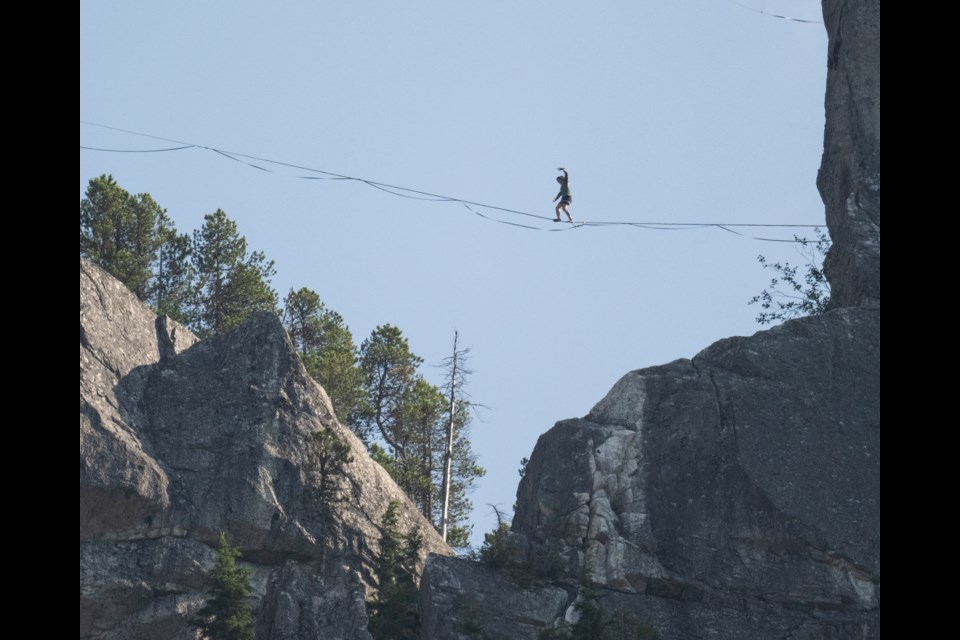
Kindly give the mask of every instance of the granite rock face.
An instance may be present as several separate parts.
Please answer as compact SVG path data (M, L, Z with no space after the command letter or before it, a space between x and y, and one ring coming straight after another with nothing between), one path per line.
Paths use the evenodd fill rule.
M464 638L481 637L535 640L541 630L565 613L572 591L561 586L529 581L525 584L517 581L508 572L492 570L478 563L456 558L432 556L427 564L421 583L421 612L423 621L422 638Z
M605 588L602 604L607 611L624 610L653 627L663 640L782 638L870 638L879 636L880 562L880 312L876 309L850 308L792 321L750 337L721 340L693 358L626 374L585 418L563 421L539 438L519 488L511 545L518 548L515 567L497 574L518 592L534 588L520 586L547 563L554 567L554 579L541 588L569 595L558 616L536 628L540 617L527 614L532 597L509 597L471 622L497 638L535 638L538 630L571 618L579 577L585 575ZM438 621L430 638L465 638L461 611L482 588L464 560L430 560L421 598ZM513 632L502 629L507 620L527 620L512 625Z
M823 0L823 15L829 37L828 74L825 107L826 118L823 155L817 183L826 208L826 219L833 244L825 262L825 272L831 284L833 306L880 306L880 0Z
M504 569L478 568L464 560L430 558L421 591L425 640L465 640L476 637L530 639L562 631L576 621L585 577L599 585L598 605L609 615L620 611L662 640L723 639L860 640L880 637L880 290L879 1L824 0L824 16L830 39L824 157L818 179L833 243L826 265L833 292L832 310L823 315L792 320L767 331L719 341L694 357L626 374L586 417L560 422L539 439L518 489L516 513L504 547L510 560ZM471 605L496 582L506 597L485 599L489 607Z
M253 570L257 605L258 638L298 640L312 638L368 640L364 600L373 581L373 562L380 534L377 526L391 499L401 501L401 529L421 528L427 551L448 555L450 551L380 466L369 459L361 442L337 422L325 393L306 373L276 316L258 313L229 335L200 341L177 323L155 316L115 279L89 263L80 261L80 638L194 638L189 619L205 601L218 535L225 530ZM352 459L338 476L320 474L313 431L330 427L352 446ZM316 488L326 481L328 489L323 495Z

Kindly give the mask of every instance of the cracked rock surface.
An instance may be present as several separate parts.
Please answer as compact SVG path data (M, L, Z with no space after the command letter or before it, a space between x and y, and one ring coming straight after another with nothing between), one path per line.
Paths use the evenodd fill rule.
M80 260L80 637L105 639L184 639L196 637L189 621L205 601L219 533L225 530L253 570L258 638L296 640L316 639L369 640L364 600L373 580L373 562L380 536L378 524L391 499L401 501L401 529L422 529L426 551L447 555L450 551L380 466L369 459L362 444L337 422L325 392L307 375L275 314L257 314L229 335L200 341L170 319L158 318L117 281L96 266ZM320 428L332 428L351 445L353 459L342 477L328 479L342 487L324 505L315 489L320 480L309 436Z
M509 619L541 620L544 614L532 615L526 575L532 562L557 561L559 571L542 588L569 595L565 609L573 605L579 576L587 575L606 589L602 602L609 612L621 608L652 625L664 640L779 638L870 638L879 636L880 568L880 311L875 309L850 308L792 321L750 337L723 339L691 359L627 373L585 418L562 421L539 438L519 487L511 541L520 549L518 567L496 573L496 580L511 582L516 593L488 611L500 629ZM461 638L452 631L464 622L457 613L473 593L489 591L488 579L460 559L430 560L421 598L437 620L432 638ZM490 637L536 638L530 623Z

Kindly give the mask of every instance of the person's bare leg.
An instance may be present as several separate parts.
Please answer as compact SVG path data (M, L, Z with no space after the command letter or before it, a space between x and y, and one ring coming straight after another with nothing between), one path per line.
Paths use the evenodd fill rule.
M560 213L561 211L562 204L558 203L556 206L555 211L555 217L554 221L560 221L561 219Z
M564 204L562 207L563 210L566 214L570 222L574 221L571 214L570 213L568 208L569 206L568 204ZM558 213L558 220L559 218L559 211Z

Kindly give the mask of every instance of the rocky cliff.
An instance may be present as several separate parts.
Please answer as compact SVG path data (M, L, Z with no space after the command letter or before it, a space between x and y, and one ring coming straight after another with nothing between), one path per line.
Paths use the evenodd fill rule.
M108 639L184 639L196 636L188 621L205 600L219 532L227 532L255 573L258 639L369 639L364 599L372 581L372 565L380 534L377 526L391 499L402 502L401 527L408 531L418 526L425 534L425 550L442 555L451 553L380 466L370 460L362 444L337 422L325 393L306 373L276 315L257 314L230 335L201 341L171 320L156 317L114 278L83 260L80 265L80 637ZM311 433L330 428L351 445L352 459L341 476L324 477Z
M827 86L825 105L826 122L823 155L817 182L825 207L826 219L834 243L825 262L825 269L832 286L834 306L879 306L880 300L880 0L823 0L824 20L829 37Z
M484 638L536 639L576 622L586 600L581 581L588 578L601 588L589 599L609 617L619 612L634 637L657 637L662 640L727 639L860 639L880 636L880 347L879 0L824 0L824 15L830 41L824 155L818 179L834 244L827 262L835 308L824 315L794 320L754 336L721 340L693 358L629 373L583 418L560 422L539 439L519 488L511 535L502 543L508 567L496 569L452 558L429 559L421 592L425 640Z

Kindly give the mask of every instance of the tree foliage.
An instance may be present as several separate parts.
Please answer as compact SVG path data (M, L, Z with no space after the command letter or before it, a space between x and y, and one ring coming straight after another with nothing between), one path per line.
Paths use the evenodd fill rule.
M275 309L277 298L269 283L275 272L273 265L261 252L248 252L245 238L239 234L236 224L221 209L205 217L204 225L191 236L178 233L168 214L146 193L132 195L120 186L112 176L103 175L90 181L80 205L80 254L111 273L142 300L151 304L157 313L164 314L188 326L201 335L221 333L238 325L246 316L255 311Z
M574 610L579 616L571 628L571 640L602 640L607 637L607 629L609 622L604 619L603 611L600 601L600 593L596 584L588 579L583 579L581 583L579 596L574 605Z
M102 267L122 282L142 300L147 300L152 273L151 268L157 249L158 222L163 211L147 193L132 195L121 187L111 175L102 175L89 181L85 196L80 205L80 254Z
M479 553L479 561L491 567L496 568L505 567L515 561L510 549L508 542L510 527L503 514L497 507L491 505L497 518L497 527L490 532L484 534L484 540Z
M405 457L403 418L405 402L409 402L416 379L416 371L424 360L410 351L408 342L399 328L387 324L376 327L369 337L361 344L359 354L360 369L364 386L364 406L359 418L362 435L367 436L375 429L397 458Z
M393 438L399 449L395 448L394 479L414 502L422 514L433 523L438 524L437 514L440 508L438 497L443 441L440 426L445 405L444 397L436 387L417 375L397 406L397 420Z
M220 334L236 327L250 314L257 311L273 311L277 304L277 295L270 285L271 278L275 275L274 262L267 260L262 252L248 252L246 239L239 234L236 222L230 219L221 209L205 216L203 226L193 234L193 258L197 276L197 299L200 310L195 328L201 335Z
M193 247L190 235L178 233L172 221L164 211L158 218L157 237L157 249L153 265L153 279L150 295L151 302L157 313L166 315L187 326L195 324L196 317L194 304L195 292L195 270L192 260Z
M327 513L332 505L354 499L359 495L360 488L346 472L346 467L354 461L349 444L331 428L324 428L313 432L310 460L316 475L316 496L322 512Z
M415 503L422 514L440 531L442 526L442 503L444 460L450 412L450 399L437 387L429 383L418 371L423 359L412 352L401 330L389 324L376 328L361 345L359 360L364 392L360 421L361 431L365 438L381 438L391 459L385 466L399 485ZM471 414L469 402L462 398L454 398L452 476L450 487L447 542L456 547L467 547L470 529L466 523L472 508L468 495L476 479L485 474L472 451L468 435Z
M485 468L478 464L477 456L473 453L469 432L471 419L471 404L466 400L461 399L456 402L454 425L454 436L449 511L448 517L449 523L447 541L453 548L464 548L468 546L472 528L468 521L473 508L469 495L476 481L487 473Z
M378 587L374 598L367 604L370 617L369 630L376 640L413 640L419 637L419 616L417 610L417 590L419 558L422 546L422 538L418 529L406 535L401 532L399 526L399 512L400 504L396 501L391 501L381 521L380 553L377 564Z
M767 288L750 300L748 304L760 303L762 310L755 320L760 324L768 324L801 316L822 314L827 310L830 300L830 287L823 271L823 260L831 244L828 235L818 228L814 230L818 240L813 241L795 236L803 264L793 265L788 262L780 262L770 263L763 254L758 256L758 260L764 269L770 269L776 274L771 280Z
M466 547L471 529L467 523L472 507L468 495L476 479L485 473L471 449L469 431L474 408L463 391L467 381L466 350L459 350L455 336L453 357L441 365L447 370L443 386L432 385L419 371L424 360L412 352L400 329L387 323L377 327L358 349L342 316L325 306L317 292L302 288L290 291L284 300L283 322L309 374L324 387L341 422L349 426L368 446L372 457L385 468L439 532L446 525L448 543L455 547ZM221 209L205 216L203 225L191 234L179 233L169 215L147 194L130 195L108 174L91 180L80 204L80 254L109 271L158 312L181 322L202 337L229 332L254 311L276 311L277 296L271 285L275 266L262 252L250 251L235 222ZM340 446L326 430L315 436L310 449L320 472L321 494L327 504L346 488L330 484L334 469ZM449 506L444 520L444 502Z
M238 565L237 561L241 554L239 549L230 545L225 534L221 531L215 566L211 574L210 597L205 605L198 613L197 625L202 633L202 637L211 640L254 640L254 615L249 603L251 589L249 583L251 572L249 568Z
M306 287L295 291L291 289L284 301L283 319L288 332L303 361L308 373L324 387L341 422L353 427L357 421L363 397L361 372L357 366L357 350L351 333L340 314L327 308L321 301L319 294Z

